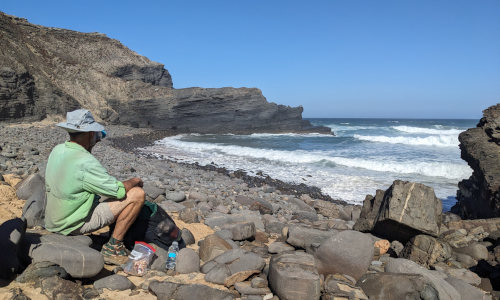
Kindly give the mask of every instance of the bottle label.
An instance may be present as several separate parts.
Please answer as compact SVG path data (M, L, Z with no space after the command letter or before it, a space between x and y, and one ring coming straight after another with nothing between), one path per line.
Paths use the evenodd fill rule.
M176 257L176 253L169 253L168 256L170 258L175 258Z

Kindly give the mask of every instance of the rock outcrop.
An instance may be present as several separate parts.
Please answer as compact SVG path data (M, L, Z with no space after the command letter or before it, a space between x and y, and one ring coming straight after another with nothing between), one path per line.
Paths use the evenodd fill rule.
M290 107L267 102L261 91L255 88L196 88L174 89L171 76L164 66L132 51L117 41L99 33L85 33L30 24L27 20L0 13L0 121L39 120L49 115L64 115L68 111L81 107L91 110L100 121L109 123L163 129L181 133L195 132L204 133L303 132L319 132L330 133L331 129L324 127L317 128L301 118L302 107Z
M473 173L469 179L463 180L459 183L459 189L457 193L457 204L452 208L452 212L458 214L463 218L488 218L500 216L500 110L500 103L483 111L483 115L476 128L471 128L459 135L461 156L469 165L473 169Z
M434 236L438 235L441 222L442 205L440 200L436 197L433 189L422 184L397 180L385 191L377 190L375 197L368 195L364 201L360 217L353 228L359 231L375 233L390 240L397 240L405 243L410 239L415 236L422 233Z

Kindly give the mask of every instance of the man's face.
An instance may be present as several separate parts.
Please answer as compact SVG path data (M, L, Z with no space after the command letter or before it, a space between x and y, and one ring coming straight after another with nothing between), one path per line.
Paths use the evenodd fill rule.
M89 132L90 136L89 148L89 152L91 152L92 148L101 140L99 133L100 132Z

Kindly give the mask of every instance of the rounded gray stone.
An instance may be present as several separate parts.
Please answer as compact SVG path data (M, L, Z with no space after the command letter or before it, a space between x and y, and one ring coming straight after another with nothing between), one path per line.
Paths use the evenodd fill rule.
M175 267L176 272L183 274L197 272L201 271L200 270L200 259L198 254L193 250L189 248L184 248L179 251L176 264L176 269Z
M167 191L165 196L167 200L173 201L176 202L180 202L185 200L186 198L186 194L185 196L184 192L173 192Z
M114 274L115 275L108 276L98 280L94 282L94 288L99 289L108 288L106 289L115 290L120 290L118 291L134 288L134 284L126 277L122 275Z

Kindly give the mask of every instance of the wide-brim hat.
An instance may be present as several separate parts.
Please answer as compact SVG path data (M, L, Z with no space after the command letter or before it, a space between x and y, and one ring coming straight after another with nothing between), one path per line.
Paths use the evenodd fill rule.
M66 118L66 122L58 123L57 126L62 128L70 132L89 132L93 131L98 132L105 130L104 126L96 122L90 111L83 109L78 109L78 110L67 112Z

